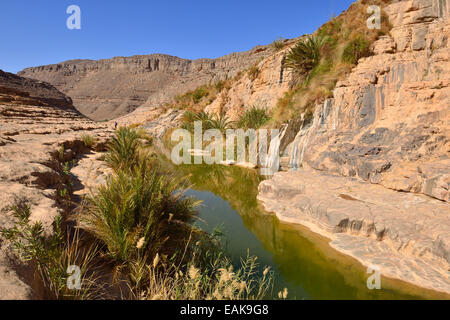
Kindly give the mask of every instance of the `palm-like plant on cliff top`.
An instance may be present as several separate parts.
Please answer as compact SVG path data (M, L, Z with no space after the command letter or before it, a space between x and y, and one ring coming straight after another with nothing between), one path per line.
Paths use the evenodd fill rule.
M295 71L298 76L308 79L311 72L319 63L321 58L321 49L326 44L327 38L323 36L312 36L310 35L305 38L301 40L293 47L289 50L283 62L283 67L291 69Z

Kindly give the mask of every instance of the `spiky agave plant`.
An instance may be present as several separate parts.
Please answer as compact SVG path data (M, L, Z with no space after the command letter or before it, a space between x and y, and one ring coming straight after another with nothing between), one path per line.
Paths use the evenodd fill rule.
M305 38L301 40L293 47L289 50L283 62L283 67L288 68L293 70L301 77L308 78L312 70L319 64L321 56L321 48L325 45L327 38L324 36L314 36L310 35Z

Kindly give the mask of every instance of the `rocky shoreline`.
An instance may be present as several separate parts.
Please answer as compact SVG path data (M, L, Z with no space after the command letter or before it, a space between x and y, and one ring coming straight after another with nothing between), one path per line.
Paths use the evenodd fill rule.
M421 195L398 192L350 178L333 176L309 170L303 170L295 172L279 172L271 179L262 182L259 187L258 198L268 212L274 212L281 221L303 225L315 232L331 239L330 245L337 250L354 258L366 266L378 266L383 276L401 280L422 287L450 294L449 264L450 242L450 206L446 203Z

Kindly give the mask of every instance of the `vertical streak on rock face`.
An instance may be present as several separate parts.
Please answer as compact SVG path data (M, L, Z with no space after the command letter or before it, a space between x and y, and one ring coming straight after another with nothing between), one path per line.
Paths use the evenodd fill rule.
M339 119L340 105L334 105L334 111L333 126L333 130L337 130L339 125Z
M372 84L365 89L363 89L363 95L359 102L359 106L357 122L358 127L361 128L371 125L375 121L376 111L376 89Z
M338 83L333 93L334 99L316 106L311 127L306 131L302 128L286 150L292 168L298 168L301 162L312 168L346 176L354 176L396 190L421 193L450 203L450 160L447 153L450 148L450 103L450 50L449 46L450 24L448 12L448 0L422 0L418 1L396 1L385 8L393 25L390 36L382 36L374 45L375 56L361 59L346 80ZM302 148L305 154L300 157Z
M433 4L437 7L438 15L441 18L447 17L448 15L448 10L447 1L445 0L435 0L435 2Z

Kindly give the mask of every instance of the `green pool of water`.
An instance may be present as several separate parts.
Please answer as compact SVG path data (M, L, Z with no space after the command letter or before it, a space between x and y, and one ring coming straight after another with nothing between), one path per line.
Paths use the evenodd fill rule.
M186 165L176 166L168 165L182 176L188 176L192 187L186 194L204 201L198 216L204 221L195 223L207 231L211 231L218 226L222 229L227 250L235 263L239 263L241 257L247 257L247 252L258 257L260 267L270 266L275 276L274 296L284 288L288 288L289 299L410 299L447 298L438 293L410 285L400 281L382 278L381 283L381 290L368 290L366 283L369 276L364 267L355 260L332 249L326 239L301 226L283 223L278 220L275 216L264 211L256 199L258 186L262 179L256 171L237 167L198 165Z

